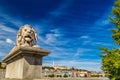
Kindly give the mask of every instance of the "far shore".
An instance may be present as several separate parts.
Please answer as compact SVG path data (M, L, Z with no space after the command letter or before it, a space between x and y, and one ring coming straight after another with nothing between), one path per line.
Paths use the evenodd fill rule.
M110 80L108 78L104 77L92 77L88 78L50 78L38 79L33 79L36 80Z

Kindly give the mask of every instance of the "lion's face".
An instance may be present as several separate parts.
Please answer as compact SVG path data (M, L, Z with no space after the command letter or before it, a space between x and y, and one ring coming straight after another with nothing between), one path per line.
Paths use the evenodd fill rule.
M27 26L25 26L24 28L23 26L22 33L23 37L27 42L31 42L35 37L35 33L31 27Z
M31 46L35 45L36 44L37 36L37 35L34 29L28 25L26 25L21 28L20 29L18 33L17 40L17 45Z

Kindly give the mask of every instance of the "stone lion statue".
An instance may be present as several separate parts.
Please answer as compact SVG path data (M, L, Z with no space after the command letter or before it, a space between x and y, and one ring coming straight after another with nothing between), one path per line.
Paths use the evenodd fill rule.
M34 47L32 46L36 45L37 39L37 34L35 30L29 25L25 24L27 25L22 26L19 30L17 36L17 40L16 38L17 42L16 40L16 46L27 46Z

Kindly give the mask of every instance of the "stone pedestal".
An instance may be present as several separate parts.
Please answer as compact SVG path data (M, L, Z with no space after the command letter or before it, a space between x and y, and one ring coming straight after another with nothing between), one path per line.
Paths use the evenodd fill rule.
M36 47L38 48L30 47L25 47L19 46L21 47L14 47L10 53L3 59L3 62L7 63L6 72L5 78L12 79L38 79L42 77L42 60L43 56L45 56L49 54L51 52L47 50L44 50L40 48Z

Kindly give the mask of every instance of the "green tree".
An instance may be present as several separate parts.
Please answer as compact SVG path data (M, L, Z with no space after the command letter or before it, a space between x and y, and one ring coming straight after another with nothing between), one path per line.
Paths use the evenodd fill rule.
M118 48L114 48L110 50L111 49L99 47L100 50L102 50L102 52L100 56L102 57L102 70L111 75L108 77L112 80L120 80L120 49ZM116 26L116 28L112 28L112 34L113 32L112 37L113 38L115 43L120 46L120 0L115 0L114 7L112 9L112 14L110 18L111 22Z
M54 70L54 68L49 66L43 66L42 69L47 69L52 70L50 69Z
M0 64L0 69L6 69L6 64L4 62L4 65L1 61Z
M107 76L112 80L120 80L120 50L115 48L116 49L108 50L108 48L102 48L100 49L104 51L101 53L102 61L102 70L106 72L106 73L111 75Z
M63 77L66 78L69 76L66 74L64 74Z

